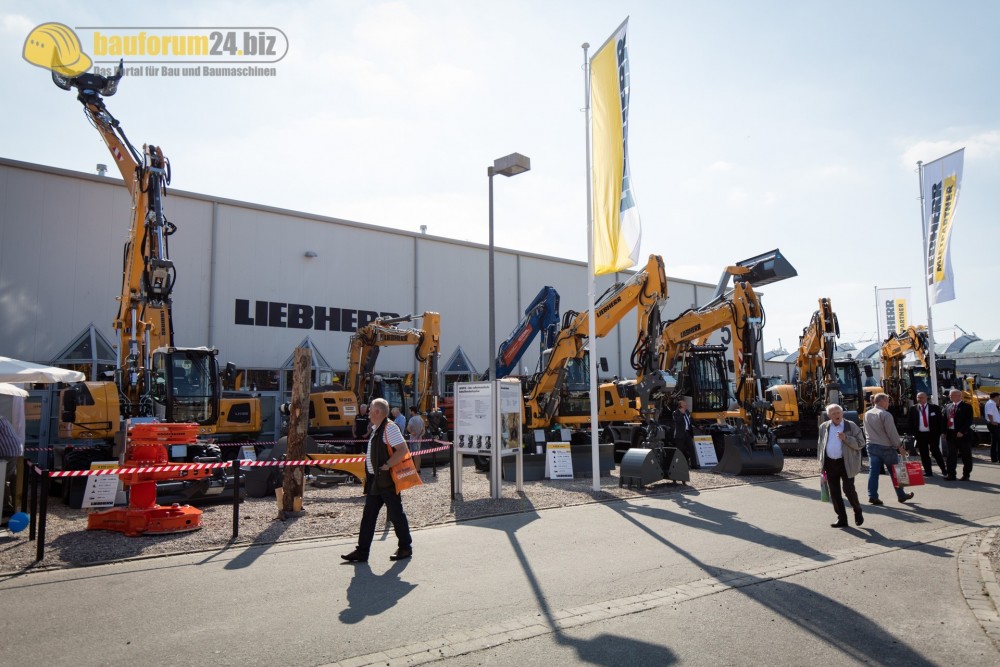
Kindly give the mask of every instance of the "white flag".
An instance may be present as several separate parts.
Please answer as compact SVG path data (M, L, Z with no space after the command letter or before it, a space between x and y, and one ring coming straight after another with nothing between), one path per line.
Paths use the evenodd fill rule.
M925 235L927 242L925 250L925 275L930 295L930 305L955 299L949 242L961 186L964 152L964 148L921 166L922 191L924 211Z
M886 338L895 333L902 333L910 326L909 315L910 287L902 288L877 289L876 294L878 310L879 323Z

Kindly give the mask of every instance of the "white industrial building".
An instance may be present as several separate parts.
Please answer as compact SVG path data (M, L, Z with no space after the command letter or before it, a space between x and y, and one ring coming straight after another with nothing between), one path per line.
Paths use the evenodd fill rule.
M290 388L290 374L281 373L296 347L308 339L319 358L317 383L325 383L345 368L350 334L377 314L417 314L431 310L441 313L441 372L450 360L465 356L477 372L486 370L493 350L488 350L488 246L176 190L170 190L164 201L165 216L179 228L168 242L178 278L173 295L174 340L178 346L215 346L221 362L234 362L263 395L278 398ZM123 250L131 218L131 197L120 179L65 170L0 158L0 356L80 368L93 374L116 363L109 347L118 344L112 325L121 288ZM541 287L551 285L559 292L562 312L586 309L587 263L508 249L496 248L496 339L499 344L514 327ZM631 377L629 359L635 340L636 315L632 314L610 335L598 342L598 354L608 360L608 376ZM671 277L664 320L711 300L715 286ZM410 373L416 364L410 347L384 348L376 366L385 372ZM46 441L46 418L52 398L35 391L42 404L38 440ZM597 295L629 273L598 277ZM536 347L524 356L521 370L534 371L538 356Z

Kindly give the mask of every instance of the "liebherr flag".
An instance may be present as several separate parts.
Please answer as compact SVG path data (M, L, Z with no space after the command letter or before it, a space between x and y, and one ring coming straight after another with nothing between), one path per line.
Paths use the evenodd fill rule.
M903 333L909 326L909 312L910 288L902 288L876 289L878 307L879 321L886 338L894 333Z
M627 144L628 139L629 69L626 20L590 60L590 100L592 111L592 156L594 272L598 275L614 272L634 266L638 262L641 237L641 226L631 182Z
M964 148L921 166L921 173L926 245L925 252L925 278L929 287L930 305L955 299L949 241L961 187L964 153Z

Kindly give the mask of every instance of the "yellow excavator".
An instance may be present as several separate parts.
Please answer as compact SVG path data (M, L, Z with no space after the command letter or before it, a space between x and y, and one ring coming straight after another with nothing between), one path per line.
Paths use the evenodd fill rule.
M865 406L865 393L860 365L855 361L848 359L835 359L836 340L840 334L838 319L828 298L819 298L817 308L800 338L796 365L797 383L773 385L765 393L773 408L769 413L769 420L783 449L815 449L819 425L824 420L825 406L837 402L845 411L846 417L858 422Z
M589 311L579 312L570 310L563 314L562 325L554 335L545 337L553 344L542 352L538 371L523 382L524 402L524 432L534 437L535 431L545 431L547 440L558 439L566 430L571 433L571 447L590 443L590 419ZM645 267L627 279L608 288L595 302L595 331L598 338L606 337L633 309L638 310L637 341L632 356L633 365L649 365L643 358L654 348L651 344L659 325L660 310L667 295L667 283L663 260L659 255L650 255ZM641 416L635 397L627 397L612 383L603 383L598 390L598 418L601 425L623 420L636 421ZM476 458L476 467L485 471L489 466L489 456L480 456Z
M901 431L908 428L906 417L909 407L914 403L917 392L932 393L929 372L929 355L933 352L929 349L926 325L909 326L905 331L891 334L883 343L880 352L882 367L882 390L890 396L890 409ZM982 422L982 403L988 396L980 396L974 385L974 378L960 378L957 372L955 360L937 356L935 362L940 405L950 402L949 393L954 387L963 391L963 400L972 407L974 419L978 422ZM919 365L904 367L903 360L912 351Z
M622 451L622 479L636 480L643 485L655 480L658 473L671 480L677 465L677 457L659 447L658 440L673 443L672 414L675 400L684 397L689 404L691 418L697 428L725 442L718 470L735 474L779 472L783 467L783 456L765 419L767 403L763 400L759 349L765 313L753 285L766 285L798 275L779 250L775 249L725 268L713 300L701 308L690 309L662 325L656 342L658 371L663 374L658 384L672 381L674 386L664 385L658 391L658 434L651 425L641 447L616 434L616 450ZM712 333L728 329L728 345L706 345ZM637 378L635 387L641 387L646 378ZM731 363L727 358L730 346L734 355ZM733 373L734 387L730 387L729 374ZM728 287L730 279L734 281L732 289Z
M172 317L172 292L177 279L175 266L169 255L169 238L178 229L164 214L163 202L171 177L171 164L158 146L144 145L141 153L129 141L119 121L108 111L103 98L114 95L124 71L122 62L110 77L87 73L71 78L52 72L54 83L65 91L74 89L88 119L101 135L132 197L132 219L125 247L121 293L114 327L117 333L119 361L112 381L94 381L74 384L60 394L59 438L97 440L109 443L122 438L122 420L149 416L161 421L197 423L200 436L259 434L261 422L259 400L244 394L222 399L222 384L217 359L218 349L175 346ZM172 460L201 461L222 456L218 447L208 443L172 449ZM222 479L205 480L197 483L178 482L173 485L184 500L193 500L203 493L215 496ZM108 445L68 453L71 465L86 467L91 459L108 457ZM169 495L161 491L161 500Z
M359 402L367 403L376 398L384 398L390 406L398 408L408 418L408 407L415 406L424 418L427 426L426 438L439 437L443 428L438 409L437 369L440 350L440 314L428 311L420 315L410 315L393 318L380 318L356 331L350 340L346 386L344 390L315 392L310 395L310 433L331 433L329 425L337 421L326 408L336 400L343 408L351 399L355 407ZM383 346L413 345L418 365L415 381L415 392L411 400L404 387L404 378L380 375L375 372L376 361ZM344 453L350 448L335 445L319 447L317 452L307 454L310 458L330 462L319 467L348 473L363 483L365 473L362 461L341 462L351 458ZM421 321L422 328L402 328L396 325ZM338 414L347 414L342 408ZM317 409L317 403L325 409Z
M590 380L587 344L589 333L589 311L579 312L569 311L564 314L562 327L556 335L554 345L543 352L540 370L525 383L525 413L524 426L526 430L549 429L557 424L562 428L590 431ZM608 289L595 303L595 331L598 338L606 336L632 310L638 310L636 343L632 355L632 366L643 367L643 356L652 354L662 306L667 296L667 283L663 260L659 255L650 255L646 266L627 280ZM606 383L599 388L599 418L601 422L626 420L639 415L635 401L620 395L614 384ZM576 439L581 442L590 436L578 435Z

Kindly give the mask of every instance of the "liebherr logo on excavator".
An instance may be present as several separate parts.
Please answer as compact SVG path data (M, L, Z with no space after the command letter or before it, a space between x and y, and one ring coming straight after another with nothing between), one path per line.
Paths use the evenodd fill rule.
M689 335L698 331L702 328L701 324L697 324L681 332L680 337L683 338Z
M596 313L596 317L602 316L615 306L621 302L622 298L620 295L613 300L609 303L601 307Z

